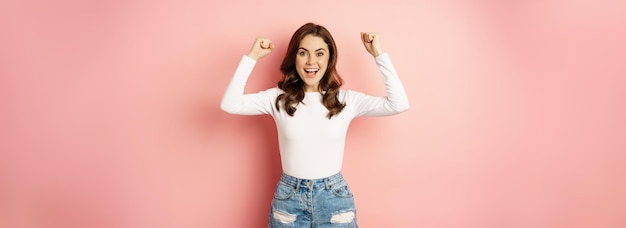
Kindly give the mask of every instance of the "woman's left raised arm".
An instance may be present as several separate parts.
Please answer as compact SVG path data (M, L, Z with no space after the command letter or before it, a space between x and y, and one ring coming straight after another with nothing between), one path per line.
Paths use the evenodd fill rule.
M356 97L358 101L357 114L359 116L381 116L397 114L408 110L409 106L408 97L388 54L383 51L380 44L380 36L376 33L369 33L361 32L361 39L366 49L374 58L383 76L387 95L386 97L377 97L361 94Z

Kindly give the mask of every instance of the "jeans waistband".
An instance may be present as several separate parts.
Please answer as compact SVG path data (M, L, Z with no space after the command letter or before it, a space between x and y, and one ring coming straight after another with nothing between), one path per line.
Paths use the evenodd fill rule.
M301 187L320 188L324 188L331 189L333 185L341 184L345 184L345 181L343 177L341 172L333 175L325 178L315 179L303 179L294 177L284 173L281 174L280 182L293 187L297 189Z

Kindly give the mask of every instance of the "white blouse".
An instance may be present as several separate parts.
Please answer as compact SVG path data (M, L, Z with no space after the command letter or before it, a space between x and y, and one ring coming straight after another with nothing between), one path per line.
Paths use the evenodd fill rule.
M347 129L352 119L359 116L383 116L397 114L407 110L409 105L407 96L400 80L393 66L389 55L385 53L378 56L375 60L384 78L387 97L370 96L359 92L348 90L341 90L338 97L339 101L346 104L345 108L338 114L328 120L327 115L328 111L321 101L322 95L318 92L306 92L303 101L297 105L294 116L289 116L282 106L279 112L275 107L276 97L284 92L276 87L256 93L244 94L245 85L256 63L254 59L244 55L238 66L232 79L226 90L221 103L221 109L230 114L249 115L269 114L274 118L277 128L282 167L284 173L301 179L315 179L327 177L341 172Z

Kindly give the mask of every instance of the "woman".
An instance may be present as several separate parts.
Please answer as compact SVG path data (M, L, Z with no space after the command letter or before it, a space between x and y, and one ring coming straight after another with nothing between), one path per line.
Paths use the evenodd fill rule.
M267 114L273 117L277 126L282 168L283 172L277 185L269 216L269 227L324 227L329 226L356 227L356 213L353 196L341 173L346 134L351 119L360 116L382 116L400 113L408 109L408 100L402 85L388 55L381 50L380 37L377 33L361 33L361 39L366 49L374 58L384 77L387 97L368 96L362 93L348 90L340 90L343 80L336 71L337 55L337 47L329 31L322 26L307 22L293 34L280 68L283 74L278 86L258 93L244 94L244 87L257 61L272 52L274 45L269 39L257 38L248 54L243 57L222 99L221 107L226 113L245 115L254 115Z

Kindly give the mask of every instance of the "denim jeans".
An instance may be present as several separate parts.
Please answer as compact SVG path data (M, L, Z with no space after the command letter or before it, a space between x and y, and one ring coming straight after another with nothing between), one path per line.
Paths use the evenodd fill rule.
M356 218L356 213L353 195L348 186L341 173L326 178L309 180L310 179L299 179L283 173L277 185L269 216L269 223L268 227L272 228L285 227L295 227L299 228L306 227L347 227L352 228L357 227Z

